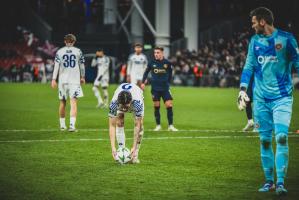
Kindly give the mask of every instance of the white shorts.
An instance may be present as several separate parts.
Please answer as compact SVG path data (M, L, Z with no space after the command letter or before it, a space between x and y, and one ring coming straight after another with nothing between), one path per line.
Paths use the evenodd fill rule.
M105 76L100 79L100 76L97 76L94 82L94 86L95 86L99 87L97 86L101 85L101 87L108 87L109 83L109 78L106 76Z
M143 77L141 76L132 76L130 77L131 79L131 83L136 84L137 84L138 81L142 81Z
M69 96L72 100L72 98L76 98L83 97L83 92L80 84L62 84L58 86L59 95L59 99L62 100L67 100Z

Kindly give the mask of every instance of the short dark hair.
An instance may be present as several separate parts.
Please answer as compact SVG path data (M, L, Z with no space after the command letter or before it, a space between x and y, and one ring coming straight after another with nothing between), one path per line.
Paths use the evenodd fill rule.
M142 49L143 45L140 43L136 43L135 42L134 47L141 47Z
M99 48L98 47L97 52L104 52L104 49L103 48Z
M274 18L273 14L271 10L265 7L259 7L255 9L250 12L250 17L256 16L256 18L259 22L262 18L263 19L265 20L267 24L272 25L273 25L274 19Z
M123 105L128 104L132 101L132 97L131 93L125 90L123 91L121 91L118 95L117 101L118 103Z
M164 48L161 46L157 46L153 49L156 50L164 51Z
M68 34L64 36L64 41L68 43L72 43L76 42L76 36L72 34Z

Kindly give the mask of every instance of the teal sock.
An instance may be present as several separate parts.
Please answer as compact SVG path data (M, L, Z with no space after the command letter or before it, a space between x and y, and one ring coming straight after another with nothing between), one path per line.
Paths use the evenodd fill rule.
M262 165L264 173L266 180L266 181L270 182L270 181L274 182L274 154L273 152L271 139L261 139L261 147L260 145L261 151L261 157Z
M288 164L289 151L288 144L288 139L287 134L283 133L279 133L281 134L277 134L276 139L276 144L277 142L276 149L276 160L275 158L276 164L276 169L277 179L277 183L284 183L284 180L287 172Z

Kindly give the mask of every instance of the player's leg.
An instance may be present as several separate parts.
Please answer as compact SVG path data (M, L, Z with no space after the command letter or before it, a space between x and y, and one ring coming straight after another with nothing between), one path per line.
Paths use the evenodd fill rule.
M259 133L260 137L260 150L261 156L262 166L266 180L264 186L259 189L259 192L267 192L271 190L274 190L275 187L274 182L274 155L272 145L272 133L273 125L272 112L271 110L266 103L260 102L254 102L254 108L255 126L257 129Z
M107 79L103 79L102 82L101 86L102 86L103 95L104 101L104 107L108 107L109 99L109 95L108 90L109 80Z
M64 131L65 129L66 131L65 116L66 100L62 99L63 100L60 100L59 110L60 122L60 130Z
M156 91L151 90L153 91L151 91L152 95L152 98L154 106L154 114L156 123L156 127L155 127L154 131L159 131L161 130L160 113L160 100L161 96L160 92Z
M246 125L243 129L243 131L247 131L253 128L254 127L254 123L252 115L252 107L251 102L249 102L246 107L246 112L247 120L248 120Z
M141 89L142 80L137 80L137 84Z
M162 96L165 106L167 110L168 127L168 130L171 131L177 131L179 130L175 128L173 124L173 99L169 91L165 91L167 92L163 92L163 96Z
M59 112L60 130L62 130L63 131L67 129L66 127L65 120L65 115L66 101L67 97L65 85L63 85L59 84L58 87L58 94L60 102L59 107Z
M70 110L70 123L69 130L70 132L74 132L76 131L75 124L76 126L77 109L77 104L78 98L83 97L83 93L82 89L80 85L69 85L69 89L70 105L71 109Z
M124 122L124 113L118 113L116 124L116 137L117 143L119 148L124 148L125 146L125 139Z
M98 88L100 84L99 77L97 77L94 82L94 84L92 88L93 91L96 98L97 98L98 102L97 106L95 107L99 108L103 106L103 102L100 92Z
M273 115L275 131L276 147L276 156L275 160L277 179L277 183L276 190L277 194L283 194L287 193L287 191L284 187L284 182L286 175L288 167L289 154L288 139L288 131L292 113L292 105L293 101L291 97L286 97L273 102Z

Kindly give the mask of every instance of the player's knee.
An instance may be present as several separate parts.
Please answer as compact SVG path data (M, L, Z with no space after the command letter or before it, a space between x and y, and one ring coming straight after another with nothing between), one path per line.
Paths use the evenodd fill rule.
M94 92L97 91L97 87L95 86L93 86L92 89Z
M160 107L160 102L158 101L154 101L154 107Z
M281 145L285 145L287 143L288 137L286 133L278 133L276 136L276 143L280 144Z
M264 149L266 149L270 148L271 144L271 138L267 137L261 137L260 140L261 144Z
M102 87L103 90L106 90L107 88L107 86Z
M167 108L174 106L173 105L171 100L169 100L165 102L166 109Z
M124 120L118 120L116 124L118 128L119 127L124 127Z

